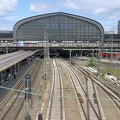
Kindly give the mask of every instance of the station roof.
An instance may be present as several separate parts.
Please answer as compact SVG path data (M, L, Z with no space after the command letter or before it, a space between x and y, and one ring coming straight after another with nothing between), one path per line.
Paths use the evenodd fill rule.
M9 68L17 63L18 63L28 57L31 56L39 50L31 51L27 51L21 50L16 52L15 52L2 55L0 55L0 72L1 72L7 69L8 68Z

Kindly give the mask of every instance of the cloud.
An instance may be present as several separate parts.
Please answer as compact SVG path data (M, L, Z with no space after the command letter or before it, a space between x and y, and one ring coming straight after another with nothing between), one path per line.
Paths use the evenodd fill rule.
M111 26L107 25L109 26L104 26L104 30L107 31L111 31L112 30Z
M83 0L85 1L77 0L48 0L50 1L46 0L31 0L30 9L33 12L49 12L64 11L64 10L67 11L73 11L75 12L87 14L95 16L104 16L102 15L109 17L107 16L111 17L109 16L114 16L119 14L120 16L120 0L114 0L116 1L110 0L98 0L100 1L92 0Z
M117 16L112 16L112 15L108 18L113 19L117 18L115 17Z
M65 7L77 10L81 9L80 8L80 4L78 4L78 1L68 0L65 2Z
M117 34L117 30L118 31L115 26L107 25L105 25L104 28L105 33L113 33Z
M104 8L97 8L99 9L94 9L96 10L92 13L99 15L97 14L103 14L108 11Z
M120 4L120 1L116 0L114 1L112 0L106 1L100 0L103 1L104 4L102 6L101 3L99 4L95 7L94 6L93 13L94 14L97 16L101 16L100 17L102 16L107 17L113 19L114 17L114 19L118 16L120 16L120 6L119 8ZM108 3L110 4L107 4Z
M38 1L34 1L30 3L30 10L33 12L41 12L39 13L43 12L41 13L52 12L57 11L57 9L56 9L49 3L45 3L41 1L36 2Z
M120 9L118 9L115 7L111 8L99 8L94 10L93 13L94 14L98 16L104 16L105 18L105 16L109 18L110 19L114 19L118 16L120 16Z
M44 0L38 1L40 0L33 1L35 0L31 0L30 6L30 10L33 12L38 12L36 13L41 12L39 13L43 12L41 13L52 12L57 12L58 11L71 10L69 9L74 10L80 10L80 5L78 4L79 2L79 0L74 0L76 1L70 0L52 0L48 2L49 1L45 2Z
M104 26L105 30L109 30L113 29L116 30L117 28L117 24L116 26L118 19L119 21L120 11L120 0L87 0L30 0L31 2L30 6L30 10L35 13L35 12L40 14L43 13L47 13L61 11L65 12L70 13L76 14L81 16L81 15L95 20L99 22ZM115 21L116 24L113 25L112 21ZM108 23L109 21L109 25L105 25Z
M0 17L6 17L4 16L14 15L16 13L18 6L18 1L16 0L0 0Z
M13 21L3 18L1 18L0 21L0 30L10 30L11 31L12 30L15 23L15 21Z

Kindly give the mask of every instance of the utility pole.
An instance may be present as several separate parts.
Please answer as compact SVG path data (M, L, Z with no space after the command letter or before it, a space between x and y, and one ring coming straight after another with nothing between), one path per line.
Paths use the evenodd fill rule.
M98 55L98 59L97 72L97 76L101 75L100 74L100 70L101 62L101 54L100 56L101 45L99 46Z
M38 116L38 120L43 120L42 109L42 82L40 82L40 92L41 94L39 96L39 107Z
M1 85L2 77L2 73L0 71L0 87Z
M65 41L67 47L67 31L66 33L66 43ZM69 44L69 43L68 42L68 44Z
M71 63L71 54L72 50L68 50L70 51L70 65Z
M101 61L101 53L100 55L101 51L102 41L101 43L102 39L101 41L99 39L99 44L98 55L98 59L97 72L97 76L101 75L100 74Z
M113 56L113 37L114 31L110 31L109 34L111 36L109 36L111 40L111 66L112 68Z
M46 30L45 29L44 36L44 78L46 81L47 77L48 72L47 74L48 70L48 66L49 62L48 64L49 60L49 46L48 42L49 44L48 38L48 34Z
M6 54L8 54L8 45L6 45Z
M111 35L111 66L112 68L113 56L113 35Z

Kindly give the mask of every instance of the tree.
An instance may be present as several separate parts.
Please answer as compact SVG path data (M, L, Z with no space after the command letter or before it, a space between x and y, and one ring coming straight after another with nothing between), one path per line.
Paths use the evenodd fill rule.
M91 67L96 67L97 66L97 62L95 58L94 57L90 57L89 59L88 66Z

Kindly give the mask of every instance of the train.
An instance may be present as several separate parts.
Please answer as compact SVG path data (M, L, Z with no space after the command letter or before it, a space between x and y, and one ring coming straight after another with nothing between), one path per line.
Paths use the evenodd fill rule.
M13 42L13 46L38 46L38 43L34 42L25 42L19 41L21 42Z
M118 58L120 61L120 52L100 52L101 57L104 57L111 58L111 54L113 57L114 58Z

